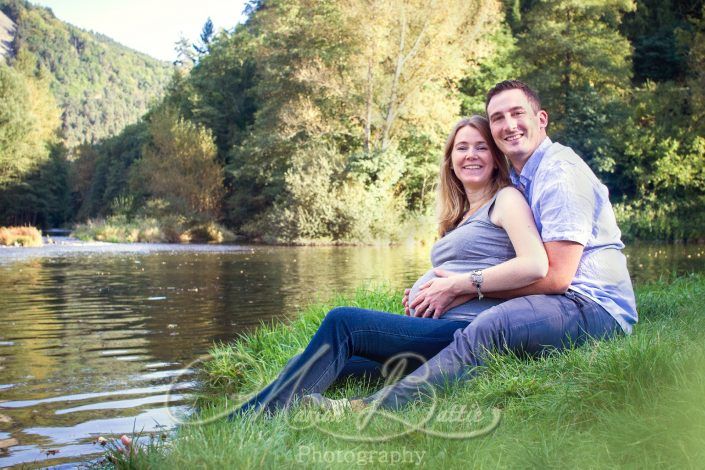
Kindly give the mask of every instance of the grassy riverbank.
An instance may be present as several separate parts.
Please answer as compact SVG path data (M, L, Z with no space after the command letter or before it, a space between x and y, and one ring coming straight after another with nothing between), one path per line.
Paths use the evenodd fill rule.
M134 243L138 242L149 243L221 243L235 240L234 234L213 221L189 221L185 218L180 216L171 216L160 218L151 218L147 217L130 219L123 216L115 216L105 219L99 219L76 225L72 233L76 238L86 241L102 241L116 243Z
M641 320L632 336L590 345L537 360L502 357L493 358L477 380L442 391L435 403L420 404L388 416L377 414L361 429L357 427L358 415L349 414L338 420L329 419L305 430L296 414L280 414L271 419L239 419L231 423L219 418L207 424L183 426L166 443L142 447L137 457L121 461L119 466L135 468L251 468L292 467L346 468L364 463L382 466L449 468L463 467L520 468L558 467L603 468L618 466L637 468L693 468L705 459L705 408L701 404L705 389L705 277L695 275L640 287L637 294ZM231 401L223 397L253 391L273 378L289 357L304 346L330 306L344 304L399 312L399 294L377 290L305 309L293 323L263 327L231 345L221 345L213 349L213 358L201 367L203 418L219 415ZM333 389L329 396L360 396L380 385L349 382ZM489 426L496 412L502 417L495 429L481 437L453 436L448 433L472 432ZM399 419L426 429L397 438L389 437L410 428Z
M33 247L42 246L43 243L41 231L34 227L28 226L21 226L19 227L0 227L0 245L5 246L18 246Z

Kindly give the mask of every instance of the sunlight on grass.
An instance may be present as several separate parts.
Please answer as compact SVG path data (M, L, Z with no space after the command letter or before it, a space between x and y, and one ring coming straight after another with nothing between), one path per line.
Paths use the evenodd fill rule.
M380 414L361 427L361 416L352 412L315 426L292 426L292 414L279 413L270 418L245 416L231 422L221 418L204 425L186 425L177 430L167 446L149 448L125 468L262 468L281 467L348 468L359 463L431 468L544 468L606 468L610 467L655 468L693 468L705 459L705 352L705 309L700 299L705 298L705 277L696 275L641 287L637 292L641 320L632 336L601 342L536 359L524 359L507 355L492 357L480 375L466 384L452 384L440 391L436 403L416 403L389 417ZM381 289L357 292L351 299L336 298L324 305L310 306L289 324L266 325L228 345L215 345L212 359L201 368L202 389L198 400L202 419L223 413L234 394L255 391L271 380L291 356L303 348L330 306L346 304L400 313L398 294ZM350 397L368 394L381 384L350 380L333 388L328 395ZM501 413L501 422L490 432L470 440L437 437L482 428L492 420L492 409ZM409 425L405 423L424 423L424 429L389 441L382 438ZM335 435L378 437L378 442L352 442Z

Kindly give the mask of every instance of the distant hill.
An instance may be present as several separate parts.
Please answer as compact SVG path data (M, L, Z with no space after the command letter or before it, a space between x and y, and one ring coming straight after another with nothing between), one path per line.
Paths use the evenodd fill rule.
M0 18L0 54L7 56L13 53L19 56L22 51L31 53L37 62L37 68L42 69L51 76L51 88L62 110L62 129L67 145L73 146L82 142L94 142L105 137L117 134L128 125L137 121L157 98L161 96L172 75L172 65L155 59L126 47L101 34L86 31L61 21L55 17L51 9L33 5L23 0L0 0L0 11L4 14Z
M15 23L8 17L0 11L0 59L5 60L6 57L11 56L12 50L12 44L16 27Z

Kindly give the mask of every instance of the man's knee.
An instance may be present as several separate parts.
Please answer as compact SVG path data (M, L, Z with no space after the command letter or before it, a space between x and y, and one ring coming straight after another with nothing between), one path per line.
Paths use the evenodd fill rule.
M502 310L494 307L477 316L475 320L465 328L454 333L454 342L458 350L464 355L476 355L490 351L502 350L506 344L506 331L508 327L508 321L506 313Z

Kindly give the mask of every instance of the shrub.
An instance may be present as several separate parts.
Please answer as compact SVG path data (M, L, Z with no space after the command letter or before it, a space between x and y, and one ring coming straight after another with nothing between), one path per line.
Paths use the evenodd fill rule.
M23 226L21 227L0 227L0 245L11 246L20 246L31 247L42 246L43 244L41 232L37 228L29 226Z
M193 222L189 225L186 219L182 216L173 215L160 218L138 218L130 220L123 216L115 216L102 220L88 221L75 227L72 236L87 241L94 240L115 243L161 243L165 242L176 243L217 243L234 241L236 235L214 222Z

